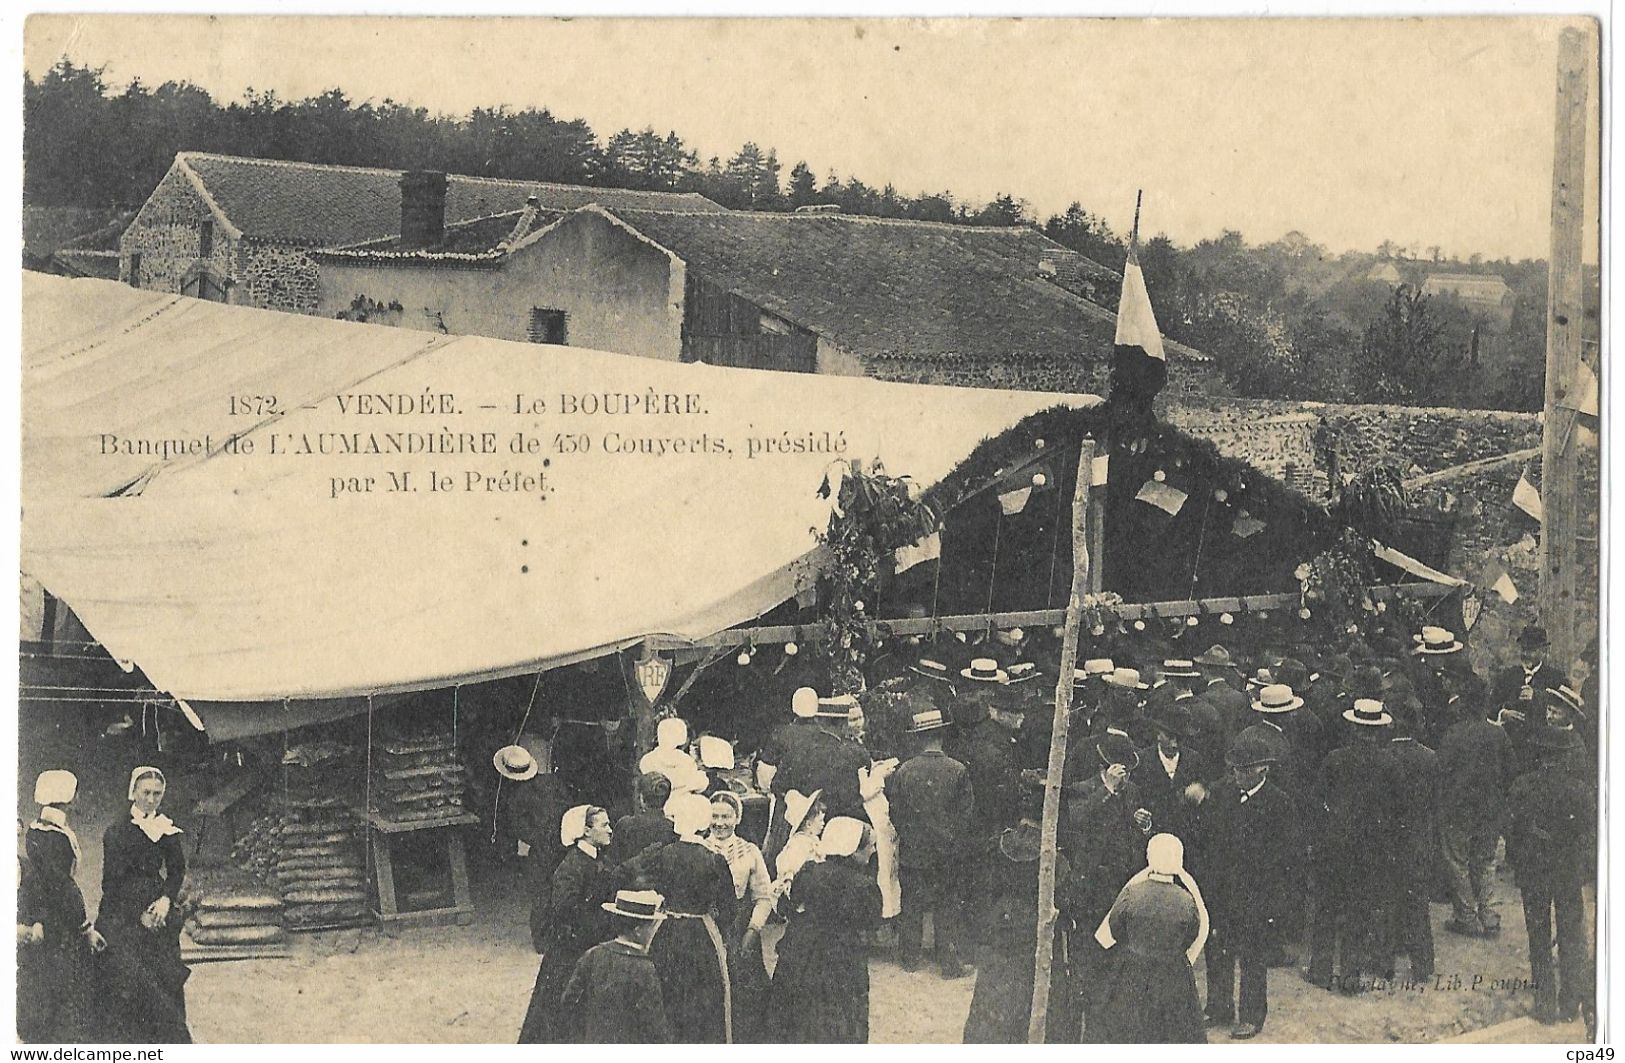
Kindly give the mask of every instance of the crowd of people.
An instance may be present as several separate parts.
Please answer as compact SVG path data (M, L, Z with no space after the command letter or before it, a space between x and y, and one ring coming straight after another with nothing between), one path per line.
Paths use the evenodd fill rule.
M1496 865L1502 841L1522 898L1535 1018L1596 1020L1584 890L1595 878L1598 686L1584 660L1563 669L1548 660L1545 632L1531 625L1518 639L1518 660L1481 678L1454 632L1427 626L1408 639L1352 637L1330 649L1265 642L1244 654L1216 644L1187 659L1117 645L1074 670L1057 839L1053 921L1038 910L1043 817L1058 679L1025 658L1040 656L1022 632L1001 632L981 643L915 641L881 661L863 698L796 690L785 718L744 766L729 742L666 717L636 779L637 809L613 821L607 808L576 803L548 769L546 742L530 740L497 751L494 768L514 784L505 816L533 827L516 831L535 893L530 931L540 962L520 1042L865 1043L870 1035L869 958L885 948L910 972L930 963L944 979L975 977L964 1042L1026 1042L1040 926L1055 926L1045 1035L1050 1042L1192 1042L1255 1038L1267 1022L1270 968L1286 966L1330 993L1351 994L1435 976L1433 902L1449 900L1448 933L1497 936ZM70 821L78 780L66 770L41 773L34 790L39 812L24 832L17 926L19 1034L24 1041L189 1042L180 934L187 862L180 829L163 814L164 773L144 765L129 775L130 812L104 832L101 907L92 919L76 879L82 847ZM1194 974L1205 964L1205 1000ZM783 925L775 947L763 931Z
M1257 1037L1267 1021L1269 969L1284 966L1332 994L1353 994L1435 978L1432 902L1449 899L1448 932L1479 938L1500 934L1493 883L1501 840L1522 894L1535 1018L1596 1020L1583 890L1595 873L1597 699L1594 677L1548 663L1545 632L1531 625L1519 638L1519 660L1481 678L1455 633L1430 625L1410 638L1353 638L1322 655L1307 645L1259 645L1246 659L1218 644L1189 659L1087 659L1075 671L1056 860L1054 940L1046 1029L1049 1042L1194 1042ZM734 762L713 735L691 742L681 719L666 718L638 783L640 810L613 825L604 809L578 805L562 816L563 861L540 880L536 912L542 963L520 1040L857 1043L868 1040L869 955L888 947L907 971L930 961L945 979L976 976L964 1042L1026 1042L1033 999L1042 805L1052 733L1054 678L1023 659L1025 637L1004 632L950 665L938 645L921 644L862 700L797 690L789 715L755 754L755 780L772 806L759 845L739 835L744 803L711 769ZM778 920L785 928L770 966L761 931ZM637 993L637 1008L603 1006L617 992ZM1206 1000L1194 974L1205 963Z

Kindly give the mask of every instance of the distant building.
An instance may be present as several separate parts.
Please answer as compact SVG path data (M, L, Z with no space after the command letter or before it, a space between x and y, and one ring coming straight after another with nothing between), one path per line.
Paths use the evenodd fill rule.
M1376 264L1366 275L1366 280L1383 283L1393 286L1400 284L1403 278L1399 270L1392 262L1383 261Z
M1428 275L1423 284L1422 293L1431 296L1449 295L1459 300L1468 307L1504 324L1510 321L1514 299L1512 291L1501 276L1492 274L1432 273Z
M979 227L864 217L831 212L780 213L638 210L604 204L584 207L542 226L530 208L446 228L436 248L406 248L395 238L319 251L318 312L439 331L593 347L661 359L977 387L1104 392L1111 356L1116 317L1078 292L1118 282L1116 274L1027 227ZM1223 391L1215 366L1196 351L1170 342L1170 390Z
M442 234L424 229L417 220L459 223L521 208L532 195L538 198L538 215L549 220L589 203L628 207L723 211L723 207L697 194L646 192L439 174L438 192L426 187L423 195L440 197L434 209L412 213L402 199L402 171L339 166L181 152L120 239L118 277L135 287L180 292L225 302L306 313L315 311L317 284L311 250L392 236L437 245Z

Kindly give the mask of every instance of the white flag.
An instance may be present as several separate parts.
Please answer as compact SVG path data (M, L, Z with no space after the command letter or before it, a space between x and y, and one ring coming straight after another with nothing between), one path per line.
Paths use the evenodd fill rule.
M899 574L921 563L939 558L941 553L941 532L933 532L918 542L898 548L895 552L895 572Z
M1016 490L1000 494L998 497L1003 515L1014 515L1023 511L1033 490L1030 485Z
M1145 502L1173 516L1179 512L1188 497L1186 493L1164 482L1153 480L1146 481L1136 496L1136 500Z
M1093 457L1091 464L1089 487L1102 487L1107 484L1109 472L1109 454L1103 454Z
M1543 506L1539 492L1528 480L1526 475L1521 475L1513 493L1513 503L1520 509L1537 521L1543 521Z

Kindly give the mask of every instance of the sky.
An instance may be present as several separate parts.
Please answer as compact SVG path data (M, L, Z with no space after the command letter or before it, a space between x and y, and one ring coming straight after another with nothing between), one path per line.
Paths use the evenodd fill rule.
M1557 18L1213 20L1089 19L857 20L284 18L90 15L32 16L24 29L24 64L36 76L61 56L105 67L112 82L189 80L227 102L251 87L294 99L339 86L354 100L391 98L458 115L480 105L547 106L556 116L585 119L602 138L624 127L674 130L703 157L727 157L746 141L776 148L786 173L797 160L909 194L948 190L974 204L1004 192L1028 200L1040 219L1076 200L1126 234L1137 189L1144 189L1143 234L1165 233L1183 245L1234 228L1256 243L1298 230L1333 250L1374 250L1384 241L1461 256L1545 258L1549 248ZM1595 229L1597 152L1592 151L1588 214Z

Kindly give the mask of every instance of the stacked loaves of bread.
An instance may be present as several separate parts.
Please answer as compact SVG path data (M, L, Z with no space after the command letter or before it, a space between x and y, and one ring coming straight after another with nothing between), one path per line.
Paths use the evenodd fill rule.
M456 818L465 812L466 772L459 758L453 733L448 730L400 730L380 736L372 757L373 775L371 789L372 810L380 817L394 823L432 823Z
M278 891L248 871L227 866L189 868L186 883L186 909L185 930L191 942L199 946L219 947L282 944L286 939L284 924L284 902Z
M333 799L310 798L292 801L256 821L237 846L238 861L260 874L279 889L287 928L297 930L350 924L365 918L367 907L363 826L352 811Z

